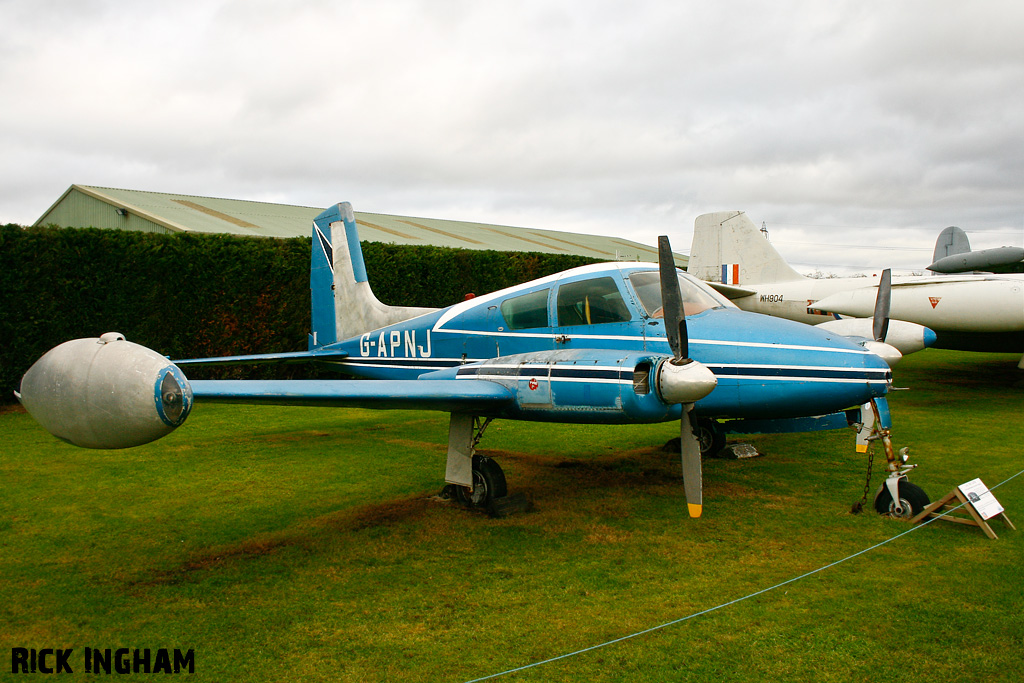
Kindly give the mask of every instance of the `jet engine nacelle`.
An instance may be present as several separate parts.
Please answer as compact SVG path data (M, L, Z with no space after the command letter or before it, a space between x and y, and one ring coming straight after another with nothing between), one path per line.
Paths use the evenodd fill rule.
M24 375L17 396L31 416L54 436L80 447L106 449L126 448L147 443L168 434L185 421L192 406L192 389L181 370L166 358L143 346L127 341L119 333L107 333L100 337L72 340L58 346L43 355Z

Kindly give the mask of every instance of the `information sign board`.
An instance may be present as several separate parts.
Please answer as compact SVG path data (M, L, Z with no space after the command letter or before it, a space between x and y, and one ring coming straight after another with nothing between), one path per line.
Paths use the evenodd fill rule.
M1003 512L1004 509L995 497L984 484L980 478L976 478L959 486L960 491L983 519L987 520Z

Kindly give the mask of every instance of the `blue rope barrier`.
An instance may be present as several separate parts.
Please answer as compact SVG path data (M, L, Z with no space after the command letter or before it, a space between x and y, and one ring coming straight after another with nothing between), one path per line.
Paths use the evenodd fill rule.
M587 653L651 633L728 607L796 582L844 563L874 550L927 526L933 522L963 507L962 503L928 519L909 529L883 541L838 560L772 586L704 610L627 635L558 656L467 681L465 683L476 683L520 672ZM1005 479L989 489L989 496L991 491L1023 474L1024 470Z

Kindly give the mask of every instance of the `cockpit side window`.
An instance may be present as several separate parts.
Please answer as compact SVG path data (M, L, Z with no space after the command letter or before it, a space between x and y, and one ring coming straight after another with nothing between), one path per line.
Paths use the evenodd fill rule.
M613 278L609 277L603 277L566 283L559 286L557 300L558 326L569 326L621 322L625 322L631 320L631 315Z
M712 308L733 306L732 304L705 285L698 284L682 273L678 273L684 311L684 315L691 316ZM639 271L629 274L629 280L640 301L642 306L649 317L656 318L663 318L660 276L657 271Z
M548 310L547 306L549 289L544 289L507 299L501 304L500 309L509 329L526 329L544 327L548 326Z

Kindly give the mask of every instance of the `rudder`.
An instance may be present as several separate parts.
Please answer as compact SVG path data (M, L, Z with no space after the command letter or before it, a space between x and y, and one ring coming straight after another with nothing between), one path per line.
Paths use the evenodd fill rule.
M703 214L697 217L687 272L705 281L736 285L747 283L763 283L780 282L805 279L790 267L744 212L736 211Z
M941 231L936 241L932 261L934 263L945 257L965 253L970 253L971 249L968 237L963 229L955 226L949 226Z
M351 203L342 202L322 212L313 222L311 266L311 296L312 332L308 341L311 349L347 339L389 325L432 312L437 309L385 305L377 299L370 288Z

